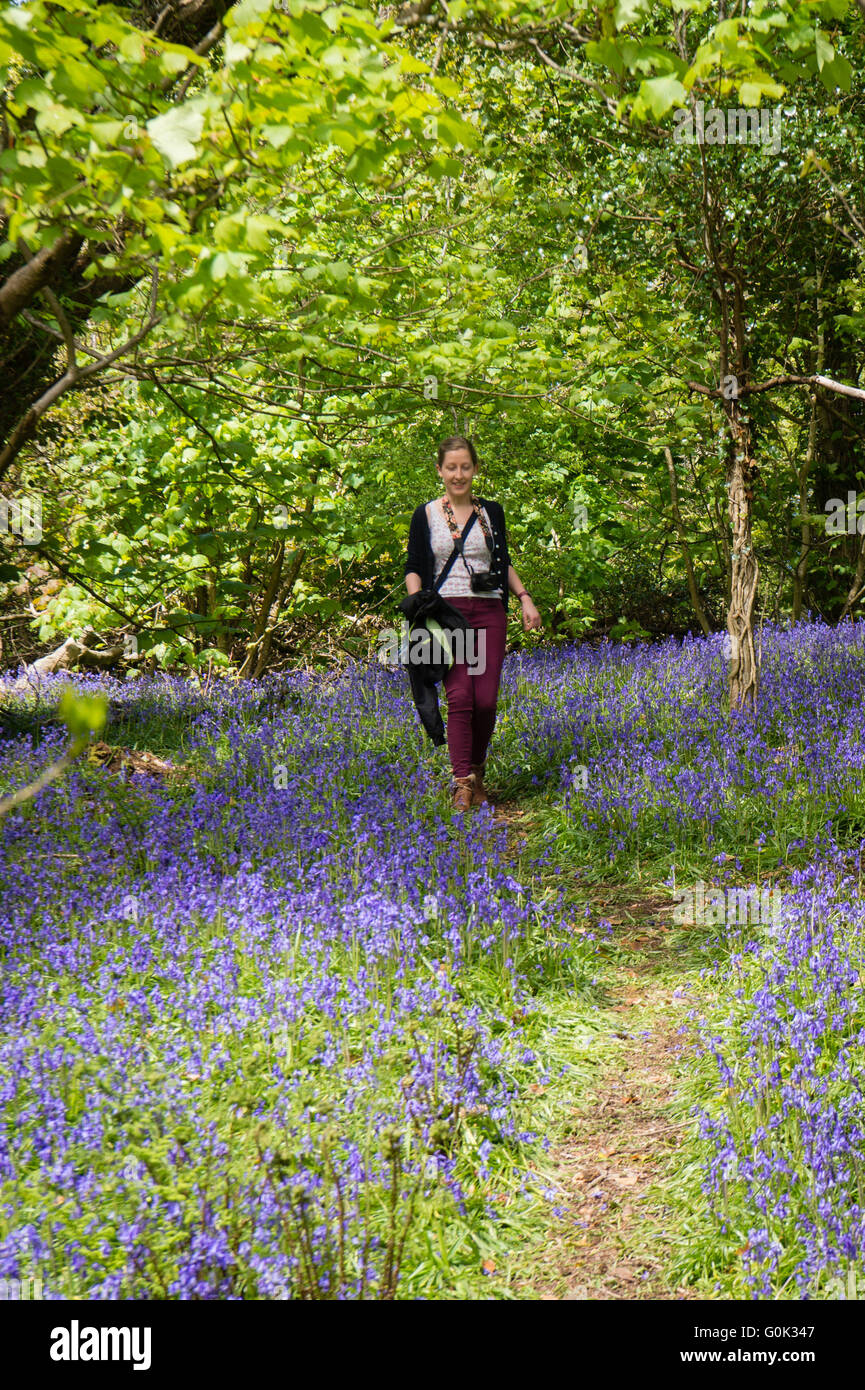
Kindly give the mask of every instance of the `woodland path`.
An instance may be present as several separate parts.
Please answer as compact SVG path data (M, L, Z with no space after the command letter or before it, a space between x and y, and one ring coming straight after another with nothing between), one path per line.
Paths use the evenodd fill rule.
M680 1143L690 1121L683 1119L677 1085L688 1043L680 1031L693 1000L677 988L681 962L670 940L671 903L669 897L608 884L590 892L593 913L609 921L612 928L605 977L609 989L603 1011L603 1058L594 1082L575 1101L566 1136L551 1153L554 1180L568 1217L554 1218L536 1266L517 1292L547 1300L686 1299L697 1297L693 1289L671 1287L664 1275L670 1233L665 1224L664 1185L681 1166ZM495 805L496 818L507 822L512 836L521 835L529 826L532 814L513 801Z

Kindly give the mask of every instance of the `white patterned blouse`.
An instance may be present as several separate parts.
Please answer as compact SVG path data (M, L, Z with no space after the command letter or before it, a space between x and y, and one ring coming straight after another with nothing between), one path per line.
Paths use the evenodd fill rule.
M443 512L440 498L436 498L425 506L430 527L430 538L434 559L434 582L436 581L453 549L453 539ZM453 597L488 598L502 600L501 588L475 595L471 588L469 572L459 556L455 561L439 592L444 598ZM464 551L469 563L475 573L488 573L490 568L490 554L480 523L476 520L464 543ZM486 508L482 508L482 513L491 532L492 528Z

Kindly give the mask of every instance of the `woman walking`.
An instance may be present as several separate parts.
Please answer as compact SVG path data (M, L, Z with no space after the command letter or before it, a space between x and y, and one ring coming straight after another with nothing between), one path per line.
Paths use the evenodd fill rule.
M512 591L521 604L524 630L540 629L542 618L510 562L503 508L498 503L474 496L472 488L479 465L473 443L456 435L443 441L438 448L437 467L445 495L418 507L411 519L405 575L408 594L434 589L465 617L468 627L476 632L475 648L482 655L475 673L466 660L456 661L443 680L447 698L447 742L453 774L454 808L463 811L488 800L483 780L488 746L495 723L500 675L505 652L508 596Z

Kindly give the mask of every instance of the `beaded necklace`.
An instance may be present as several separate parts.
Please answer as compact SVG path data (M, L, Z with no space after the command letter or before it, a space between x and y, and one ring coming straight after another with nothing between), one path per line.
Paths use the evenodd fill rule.
M472 497L471 504L477 520L481 527L488 549L492 552L494 547L491 533L482 509L477 501ZM446 495L442 500L443 510L450 530L453 537L457 538L461 536L461 530L458 526L450 499Z

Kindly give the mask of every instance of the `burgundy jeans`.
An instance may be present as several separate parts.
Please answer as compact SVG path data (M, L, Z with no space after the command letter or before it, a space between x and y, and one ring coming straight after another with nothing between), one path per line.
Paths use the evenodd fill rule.
M472 666L463 661L456 662L444 679L444 687L447 697L447 742L454 777L468 777L473 764L481 764L485 761L488 745L495 725L497 700L501 670L505 652L507 620L504 605L499 598L455 596L446 598L466 619L469 627L485 634L484 638L475 638L475 660L480 652L486 655L482 673L472 674Z

